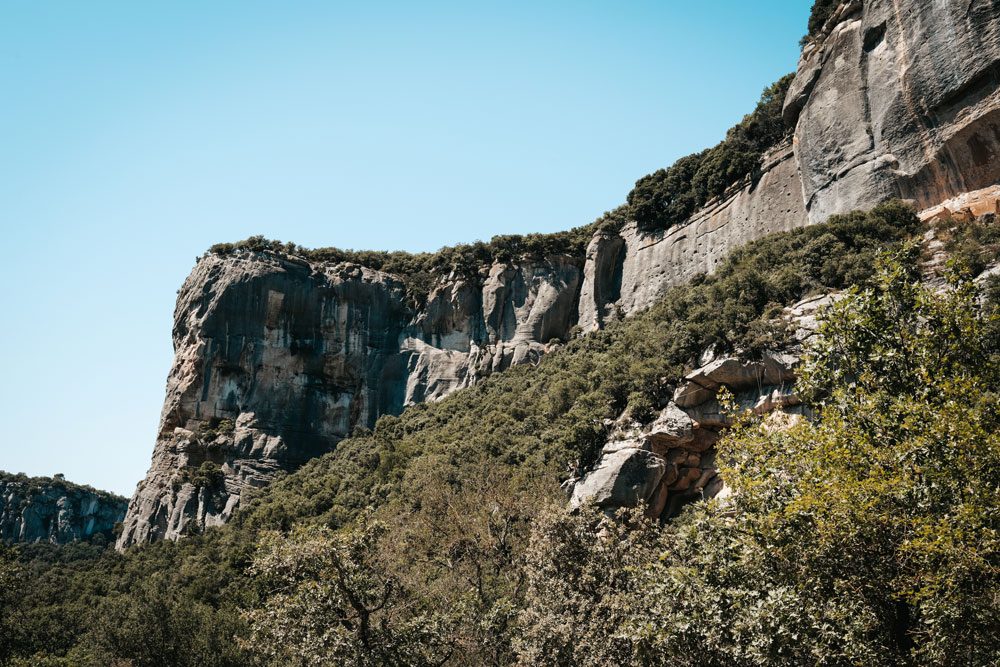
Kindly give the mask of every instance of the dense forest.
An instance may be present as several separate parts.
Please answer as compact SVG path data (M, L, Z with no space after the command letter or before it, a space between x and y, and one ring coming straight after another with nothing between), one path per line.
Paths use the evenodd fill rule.
M972 283L972 273L997 257L996 226L972 223L941 228L951 251L978 266L953 265L950 291L935 292L921 286L920 226L910 208L893 202L869 212L835 217L824 224L768 237L734 252L715 273L673 290L653 309L570 342L535 365L519 366L437 402L381 418L373 431L344 441L335 450L266 489L228 525L181 541L134 547L124 555L93 545L34 545L0 554L0 651L9 664L247 665L252 664L940 664L945 656L961 656L966 664L986 664L1000 657L1000 616L994 599L1000 555L1000 515L992 504L1000 477L997 287ZM786 344L781 308L805 296L856 285L828 315L806 360L799 390L819 417L784 430L746 419L720 443L723 475L736 494L724 502L697 503L665 526L625 513L612 523L595 511L567 512L559 482L593 460L619 414L644 420L663 404L694 356L710 344L750 355Z

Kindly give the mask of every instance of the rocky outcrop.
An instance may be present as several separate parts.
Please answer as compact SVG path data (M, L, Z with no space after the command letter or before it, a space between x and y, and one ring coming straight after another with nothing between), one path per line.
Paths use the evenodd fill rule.
M734 356L718 359L687 374L671 400L654 421L646 425L628 424L620 428L603 448L597 464L586 474L568 484L572 507L592 502L610 514L624 508L645 507L647 517L673 517L690 500L713 498L726 488L715 466L715 445L720 433L730 422L729 413L719 404L718 391L724 387L732 391L737 411L750 411L760 416L777 410L790 414L801 412L800 402L793 390L797 357L790 354L770 354L761 361L746 361Z
M381 414L397 414L407 405L438 398L516 363L536 361L553 339L564 337L577 320L576 301L582 274L581 263L563 256L495 264L476 279L451 277L441 282L420 308L415 306L398 278L352 264L326 265L265 252L203 257L179 291L173 332L175 353L150 469L131 500L118 546L177 537L225 522L252 490L330 450L356 428L371 428Z
M671 288L713 270L731 250L771 233L790 230L897 196L927 207L1000 184L1000 92L1000 0L966 1L871 0L841 4L816 40L805 47L783 112L795 135L765 155L759 169L679 226L650 233L629 222L619 231L598 231L583 257L534 257L482 267L477 275L444 277L420 307L413 303L399 278L351 264L326 265L259 252L201 259L179 293L174 328L175 357L150 470L132 498L119 546L176 536L222 522L258 487L331 448L354 429L371 427L379 415L399 413L406 406L439 398L517 363L532 363L578 327L585 333L651 306ZM724 423L707 382L740 388L742 379L710 380L720 369L704 369L675 404L706 433ZM790 405L785 383L764 378L761 387L743 387L740 399L756 410ZM609 458L608 466L638 465L649 457L633 452ZM626 439L644 453L663 434ZM632 492L594 479L611 497ZM656 488L687 483L660 479ZM995 195L988 203L998 213Z
M482 285L476 285L465 279L453 277L442 284L432 293L425 308L419 309L413 316L413 323L405 329L401 348L407 359L407 384L402 406L441 398L456 389L472 385L479 379L526 361L536 362L553 339L564 339L577 318L577 299L582 272L579 262L563 255L542 259L527 259L517 264L499 263L489 268Z
M795 370L803 343L813 336L817 327L817 313L840 296L835 294L808 299L786 310L785 316L794 334L792 345L784 352L765 352L758 361L731 355L713 359L710 351L703 355L703 365L686 374L675 390L672 398L653 421L644 425L631 422L625 416L604 447L596 464L582 476L566 483L573 508L591 502L610 515L624 508L644 507L649 518L668 518L676 515L685 504L694 500L714 498L728 491L715 465L715 445L734 413L802 415L804 408L794 390ZM719 395L721 389L729 390L732 405L721 406Z
M822 221L831 214L871 206L889 197L913 199L921 209L967 191L983 188L1000 182L1000 94L1000 2L993 0L922 2L914 0L867 0L843 3L824 28L818 42L805 47L783 112L787 123L795 127L796 156L810 221Z
M124 518L128 500L113 494L66 482L61 476L30 478L23 474L16 475L0 472L0 540L21 543L47 542L62 544L77 540L87 540L99 535L104 539L111 538L115 524Z

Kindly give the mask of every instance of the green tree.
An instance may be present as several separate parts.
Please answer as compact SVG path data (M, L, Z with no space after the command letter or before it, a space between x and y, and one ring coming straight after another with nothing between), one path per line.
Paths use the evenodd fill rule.
M299 526L289 536L271 532L265 536L250 569L265 591L262 604L245 612L251 626L251 635L247 645L280 664L325 665L442 665L451 654L445 642L445 620L442 616L422 613L418 605L379 559L379 545L386 532L385 525L364 514L356 525L337 531L315 526Z
M877 278L866 288L854 289L826 315L803 367L802 392L814 398L815 419L780 428L767 420L746 422L722 442L723 474L736 493L725 505L697 508L664 544L666 549L648 595L659 601L651 616L633 620L637 641L649 655L670 655L681 644L712 657L705 662L764 664L995 664L1000 658L1000 511L997 501L1000 484L1000 387L993 332L997 314L980 308L974 283L952 274L948 290L936 292L919 283L914 245L893 256L881 258Z
M652 602L643 596L644 569L656 559L659 531L638 512L622 514L620 521L610 521L595 508L586 507L574 515L561 509L552 510L539 518L526 554L524 567L528 585L516 646L519 665L571 665L588 666L636 664L636 645L632 637L622 630Z
M24 578L23 569L17 561L17 552L0 542L0 664L4 664L13 654L17 646L17 640L20 602Z
M136 667L168 665L184 666L227 667L248 664L249 655L241 650L234 638L246 630L232 608L218 609L185 596L171 580L171 572L161 570L139 582L127 593L105 597L98 606L92 620L88 648L95 664L128 664Z

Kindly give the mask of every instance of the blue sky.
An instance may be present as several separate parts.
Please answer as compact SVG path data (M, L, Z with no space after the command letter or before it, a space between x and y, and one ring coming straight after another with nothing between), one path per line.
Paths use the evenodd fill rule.
M305 245L424 251L504 233L550 232L585 224L623 202L636 178L714 143L754 105L763 87L795 68L811 0L663 2L257 2L0 0L0 223L3 233L0 347L0 469L37 475L64 473L70 480L130 495L149 465L172 350L170 333L176 291L199 255L212 243L260 234Z

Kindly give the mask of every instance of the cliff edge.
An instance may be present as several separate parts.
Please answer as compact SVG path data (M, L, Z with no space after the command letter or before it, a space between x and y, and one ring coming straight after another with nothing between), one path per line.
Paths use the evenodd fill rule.
M825 220L829 215L870 207L893 196L911 200L923 208L1000 182L1000 92L1000 1L928 2L913 0L842 2L814 41L805 46L782 113L792 135L765 155L758 169L680 225L651 232L630 221L617 231L597 231L583 256L530 256L480 267L478 274L443 276L422 305L414 304L400 278L351 263L328 264L261 251L203 258L185 282L178 297L173 334L175 353L150 470L130 501L118 547L177 536L223 522L259 487L329 450L356 428L370 428L381 414L397 414L408 405L437 399L518 363L530 363L578 330L591 331L654 304L668 289L714 269L727 253L757 238Z

